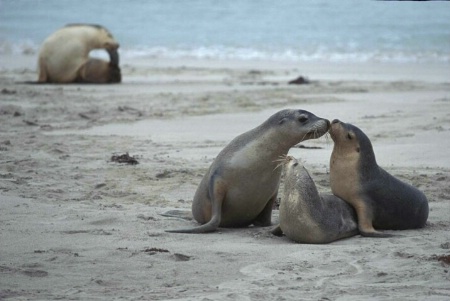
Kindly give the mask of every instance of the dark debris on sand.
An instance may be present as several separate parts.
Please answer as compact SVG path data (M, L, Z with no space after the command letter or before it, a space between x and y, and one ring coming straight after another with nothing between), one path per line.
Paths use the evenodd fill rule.
M129 155L128 151L127 153L120 155L113 155L111 158L111 162L121 163L125 164L134 165L139 164L139 163L136 158L133 157Z
M300 76L288 82L289 85L296 84L294 85L299 85L310 84L310 80L306 77L302 76Z

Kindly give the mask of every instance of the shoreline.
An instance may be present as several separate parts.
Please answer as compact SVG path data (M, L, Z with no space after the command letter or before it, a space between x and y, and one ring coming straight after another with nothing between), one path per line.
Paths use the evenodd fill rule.
M293 61L271 60L241 60L178 58L174 59L145 57L127 57L120 60L123 69L147 68L154 69L180 68L205 69L260 70L270 70L276 72L296 72L313 80L338 80L379 81L407 81L445 83L450 81L450 75L448 71L450 67L450 62L342 62L320 61ZM37 72L37 53L32 55L16 55L11 54L1 55L0 71L13 71L21 70L31 72ZM124 75L124 83L128 81Z

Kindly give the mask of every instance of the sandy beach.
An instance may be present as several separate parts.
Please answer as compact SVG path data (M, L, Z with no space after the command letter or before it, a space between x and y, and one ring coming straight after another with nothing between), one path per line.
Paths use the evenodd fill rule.
M0 64L0 300L336 300L450 300L450 73L448 64L344 64L240 61L127 59L122 60L123 83L115 85L30 85L20 82L36 80L36 56L3 55ZM421 189L428 196L430 212L426 227L420 230L390 231L395 237L380 239L357 236L325 245L296 244L285 238L272 236L268 228L221 229L211 234L193 235L165 233L166 229L182 228L196 225L195 221L161 216L162 212L175 208L189 210L195 190L205 172L219 151L234 137L260 124L274 113L285 108L303 109L330 120L335 118L358 125L371 139L379 165L398 178ZM321 192L329 192L329 158L334 144L328 136L293 147L290 154L300 159L308 169ZM111 162L112 156L126 154L135 157L139 164L131 165ZM312 82L306 85L287 85L288 81L302 75ZM278 212L273 211L273 222L277 222Z

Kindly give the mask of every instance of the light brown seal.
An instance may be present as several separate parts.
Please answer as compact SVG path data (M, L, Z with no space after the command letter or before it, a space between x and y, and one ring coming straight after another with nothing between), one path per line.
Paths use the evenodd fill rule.
M271 226L271 216L273 203L277 197L281 172L277 167L277 160L281 155L286 155L291 147L304 140L318 138L327 132L330 124L328 120L320 118L309 112L302 110L283 110L276 113L259 126L233 139L218 155L203 178L197 189L193 200L192 211L195 220L203 225L191 229L171 230L167 232L188 233L198 233L213 232L219 227L244 227L252 224L258 226Z
M284 161L284 188L279 210L280 225L271 232L279 237L282 233L292 240L299 243L322 244L331 242L356 235L358 231L356 214L353 208L343 200L331 194L319 194L313 180L304 166L296 159L288 155Z
M47 38L43 43L40 50L38 62L39 68L38 83L61 83L84 82L100 83L105 82L120 82L121 78L117 73L120 75L119 58L117 51L119 44L108 30L102 26L91 24L70 24L58 30ZM101 60L89 58L89 52L95 49L104 49L109 53L110 59L109 63Z
M353 125L344 123L338 120L333 120L330 130L331 137L334 142L334 146L330 160L330 183L333 194L345 200L355 208L358 218L358 225L360 233L365 236L387 237L392 235L376 231L375 229L396 230L422 228L427 220L429 211L427 197L416 188L399 180L377 165L371 141L360 129Z

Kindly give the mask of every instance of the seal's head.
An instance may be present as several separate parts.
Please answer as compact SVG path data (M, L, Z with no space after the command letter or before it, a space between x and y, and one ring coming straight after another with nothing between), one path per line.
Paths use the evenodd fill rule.
M284 167L284 171L286 172L292 169L293 166L297 166L299 162L298 162L297 158L296 160L293 156L286 155L282 155L279 159L275 160L279 164L275 167L278 168L282 166Z
M368 151L373 152L371 143L368 137L357 127L351 124L343 122L337 119L333 119L329 132L332 139L334 141L335 145L339 145L339 147L342 151L361 153L359 152Z
M332 139L334 141L333 156L338 157L346 157L349 161L352 159L358 159L360 165L376 164L373 148L370 140L364 132L357 127L351 124L343 122L337 119L333 119L329 132Z
M315 189L315 185L313 180L304 166L301 161L291 156L287 156L284 162L284 179L285 191L291 190L296 190L300 189L301 193L296 196L303 196L308 199L313 200L319 199L313 196L313 194L318 194L317 190Z
M277 135L284 139L293 145L305 140L318 138L325 134L329 130L330 122L326 119L321 118L305 110L295 110L287 109L278 112L270 117L265 123L277 130Z
M284 160L284 164L286 173L292 173L299 165L299 161L295 158L292 156L286 156Z

